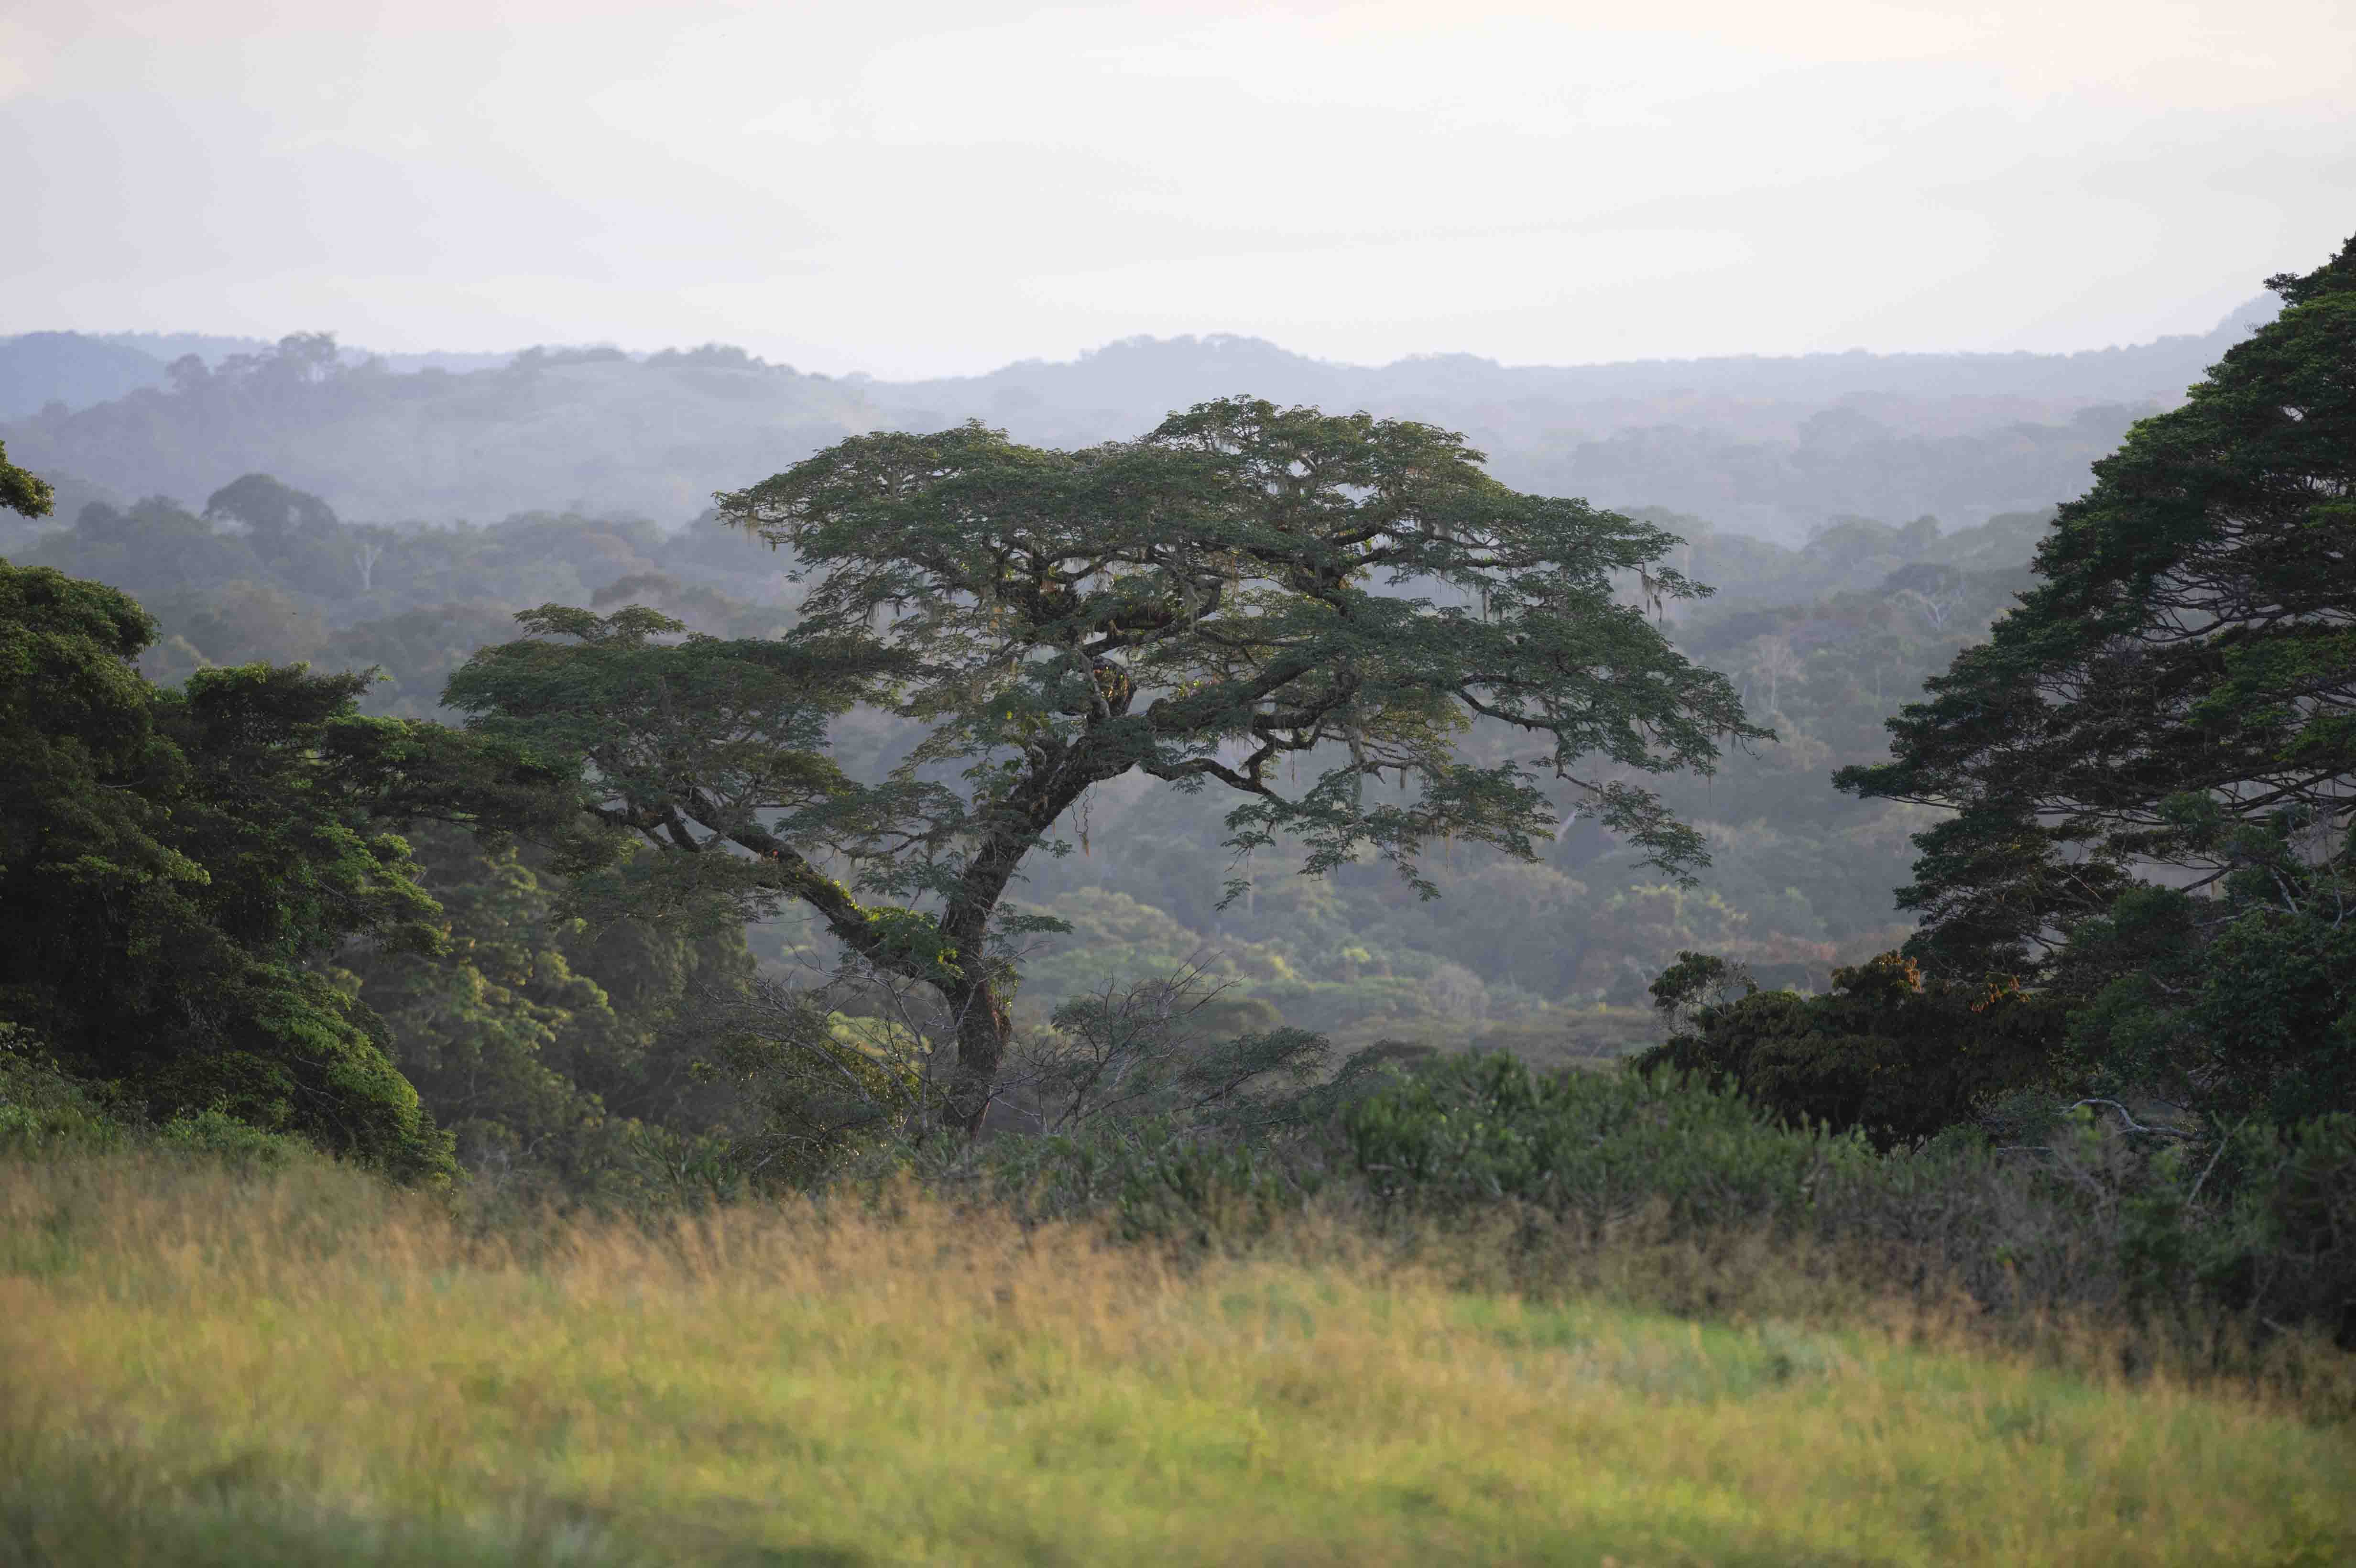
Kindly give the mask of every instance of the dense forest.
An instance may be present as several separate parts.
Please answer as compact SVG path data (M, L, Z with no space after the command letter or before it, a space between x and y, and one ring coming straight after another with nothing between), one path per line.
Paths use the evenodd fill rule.
M1906 810L1845 800L1823 787L1830 766L1881 755L1881 720L2011 601L2047 516L2021 514L1967 529L1846 522L1797 549L1715 532L1698 519L1646 510L1636 515L1677 535L1676 567L1718 593L1664 609L1681 645L1730 677L1778 732L1777 743L1731 753L1716 777L1671 783L1672 798L1712 839L1709 890L1678 891L1644 875L1591 824L1570 824L1538 863L1505 863L1472 848L1432 871L1447 897L1402 903L1383 876L1347 870L1318 882L1261 877L1242 903L1216 908L1228 869L1216 803L1156 801L1150 829L1131 821L1142 780L1108 784L1089 798L1090 834L1122 846L1033 868L1022 897L1087 932L1046 939L1023 989L1045 1007L1108 976L1165 968L1200 950L1244 986L1314 1028L1430 1017L1523 1023L1601 1007L1642 1007L1646 983L1684 946L1738 952L1781 982L1821 987L1836 958L1894 941L1901 930L1890 891L1904 877ZM477 648L514 636L516 612L552 602L599 610L642 603L718 637L770 636L793 625L799 592L779 556L711 515L681 529L566 514L520 514L482 528L402 528L347 524L321 499L254 475L212 494L198 511L156 497L123 509L98 502L14 558L124 589L155 616L159 632L139 665L159 685L177 685L198 669L265 662L374 672L361 712L444 720L443 687ZM869 713L838 730L834 752L854 773L874 779L915 742L912 726ZM753 933L775 955L802 940L783 922Z
M7 507L22 522L0 571L1 1015L11 1067L100 1115L299 1137L411 1179L516 1179L603 1202L691 1172L713 1190L818 1178L889 1136L1055 1130L1110 1102L1245 1143L1347 1115L1365 1167L1454 1182L1497 1150L1437 1157L1454 1093L1501 1115L1588 1116L1478 1064L1358 1102L1385 1063L1483 1045L1547 1069L1624 1056L1734 1091L1781 1127L1889 1150L2031 1146L2063 1115L2115 1113L2180 1199L2273 1204L2267 1242L2236 1209L2208 1284L2330 1322L2344 1310L2356 962L2350 942L2350 378L2356 357L2356 247L2303 278L2167 413L2082 411L2061 438L1909 435L1912 471L1864 426L1814 414L1784 467L1854 476L1813 496L2002 495L2025 509L1836 517L1782 544L1658 503L1601 510L1430 421L1215 397L1094 444L1040 445L978 421L879 419L875 389L763 366L732 351L531 353L495 370L392 372L315 338L171 369L171 386L7 426ZM348 453L364 441L390 475L475 472L431 454L479 450L561 507L481 524L348 521L315 475L378 504ZM614 502L744 480L734 444L760 440L774 472L668 529ZM76 496L104 453L146 498ZM198 494L171 485L224 464L249 470ZM572 455L625 415L634 441Z

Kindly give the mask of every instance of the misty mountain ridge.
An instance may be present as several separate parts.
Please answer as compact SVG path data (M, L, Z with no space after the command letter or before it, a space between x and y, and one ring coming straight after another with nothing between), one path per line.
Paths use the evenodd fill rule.
M203 496L241 473L264 472L330 499L344 515L397 523L481 519L553 507L677 524L701 512L713 490L751 484L854 432L889 428L931 430L975 418L1034 444L1072 447L1139 435L1173 409L1232 393L1426 421L1464 432L1505 483L1622 508L1656 506L1760 537L1794 541L1843 517L1937 517L1955 528L2069 498L2136 418L2168 405L2274 308L2271 298L2245 304L2208 333L2076 353L1826 354L1513 368L1465 353L1417 356L1376 368L1317 359L1256 337L1226 335L1119 340L1068 361L1024 360L981 375L897 382L805 373L723 345L638 355L609 347L380 356L308 334L273 344L208 335L31 333L0 341L0 434L16 458L59 483L61 522L91 500Z
M2166 395L2190 364L2196 375L2222 349L2276 315L2280 303L2268 293L2249 299L2208 333L2164 336L2151 342L2057 353L2026 351L1838 351L1790 356L1735 355L1513 367L1461 351L1409 355L1379 367L1316 358L1254 336L1220 333L1120 338L1063 362L1030 357L980 375L884 381L858 371L841 379L895 393L894 401L937 397L961 402L1015 388L1035 391L1058 384L1130 394L1177 372L1224 378L1263 375L1288 382L1312 378L1336 388L1367 378L1399 379L1469 390L1498 379L1591 396L1675 391L1711 384L1757 396L1826 396L1856 391L2023 393L2125 398ZM145 386L165 387L171 361L192 354L216 368L230 356L269 354L277 344L266 338L199 333L37 331L0 338L0 420L33 413L53 396L77 408ZM374 359L396 374L432 369L461 372L500 368L530 350L393 352L339 346L339 359L354 367ZM69 368L76 352L145 379L80 399L61 380L42 384L45 367ZM541 351L562 353L603 346L541 345ZM651 352L613 351L636 362Z
M1739 355L1622 361L1574 366L1511 366L1464 352L1409 356L1380 367L1357 366L1300 355L1259 337L1229 335L1121 339L1067 361L1023 360L979 376L884 382L852 377L893 404L1025 412L1033 399L1058 406L1090 405L1136 415L1174 389L1209 399L1245 385L1279 401L1344 405L1355 399L1426 395L1446 399L1537 398L1597 405L1677 397L1821 404L1858 396L2017 400L2025 404L2173 400L2231 346L2275 315L2280 303L2268 294L2244 303L2207 334L2166 336L2149 343L2054 354L2024 351L1871 353L1863 349L1792 356Z
M196 333L129 332L88 334L68 331L38 331L0 338L0 420L21 418L39 411L50 400L63 401L70 411L118 398L141 389L165 389L170 385L169 365L186 356L194 356L214 369L234 356L271 355L278 346L267 339ZM513 352L443 352L389 353L346 347L338 350L339 360L354 367L374 359L398 374L431 369L463 371L497 368L514 359Z

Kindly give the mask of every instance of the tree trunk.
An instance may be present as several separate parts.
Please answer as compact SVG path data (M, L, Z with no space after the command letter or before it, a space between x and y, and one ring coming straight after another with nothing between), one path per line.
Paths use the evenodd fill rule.
M949 997L958 1021L958 1051L942 1109L943 1123L970 1135L979 1131L990 1105L1012 1027L1012 1008L994 986L985 979Z

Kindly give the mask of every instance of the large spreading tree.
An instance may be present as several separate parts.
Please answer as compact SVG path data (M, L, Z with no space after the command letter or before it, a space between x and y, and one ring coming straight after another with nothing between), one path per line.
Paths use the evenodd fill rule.
M1844 790L1949 807L1953 815L1916 837L1922 855L1900 901L1924 916L1912 951L1954 975L2005 970L2040 976L2083 1004L2071 1029L2075 1063L2097 1088L2150 1087L2221 1116L2262 1113L2286 1119L2356 1104L2356 240L2316 272L2268 280L2285 302L2279 317L2232 349L2179 409L2138 423L2083 497L2063 507L2037 556L2035 587L1892 721L1893 759L1837 775Z
M482 654L453 680L445 699L487 729L576 767L591 819L643 838L640 874L753 903L799 901L847 949L887 974L935 987L958 1021L948 1119L978 1125L1007 1046L1014 981L1003 904L1022 866L1095 785L1139 771L1182 791L1228 791L1232 851L1297 850L1308 873L1378 857L1429 896L1417 857L1436 837L1477 841L1524 859L1558 826L1550 782L1659 864L1678 870L1704 861L1700 838L1640 783L1644 773L1713 767L1721 741L1762 737L1725 678L1682 657L1648 615L1648 603L1707 592L1658 564L1676 541L1661 530L1573 500L1518 494L1489 476L1460 436L1425 425L1233 400L1198 405L1139 440L1072 453L1025 447L981 427L856 436L721 502L723 517L791 554L809 588L798 627L778 643L674 642L677 624L638 609L604 618L550 606L525 618L537 635ZM885 785L856 788L818 756L827 715L864 698L923 724L925 735ZM1520 754L1483 766L1460 744L1481 723L1513 731Z
M2236 853L2215 824L2299 816L2318 828L2344 825L2356 798L2356 240L2312 275L2269 280L2286 302L2281 316L2232 349L2179 409L2138 423L2118 453L2096 464L2094 489L2062 508L2036 559L2034 589L1891 722L1893 760L1837 775L1843 790L1950 807L1955 815L1917 837L1923 853L1901 902L1923 913L1922 955L1960 966L2034 967L2076 921L2102 912L2135 880L2133 867L2169 864L2203 878L2222 877Z

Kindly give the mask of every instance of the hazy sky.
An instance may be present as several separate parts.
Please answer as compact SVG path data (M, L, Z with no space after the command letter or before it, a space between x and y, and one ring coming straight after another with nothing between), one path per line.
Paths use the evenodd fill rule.
M605 339L635 348L722 339L811 368L903 375L974 370L1143 333L1237 331L1354 362L1461 349L1521 363L1836 348L2078 348L2208 327L2273 272L2319 265L2356 224L2356 0L1995 0L1958 5L1849 0L1229 5L1221 0L1043 7L990 0L631 4L612 0L0 0L0 330L174 328L268 336L319 327L380 349L487 348Z

